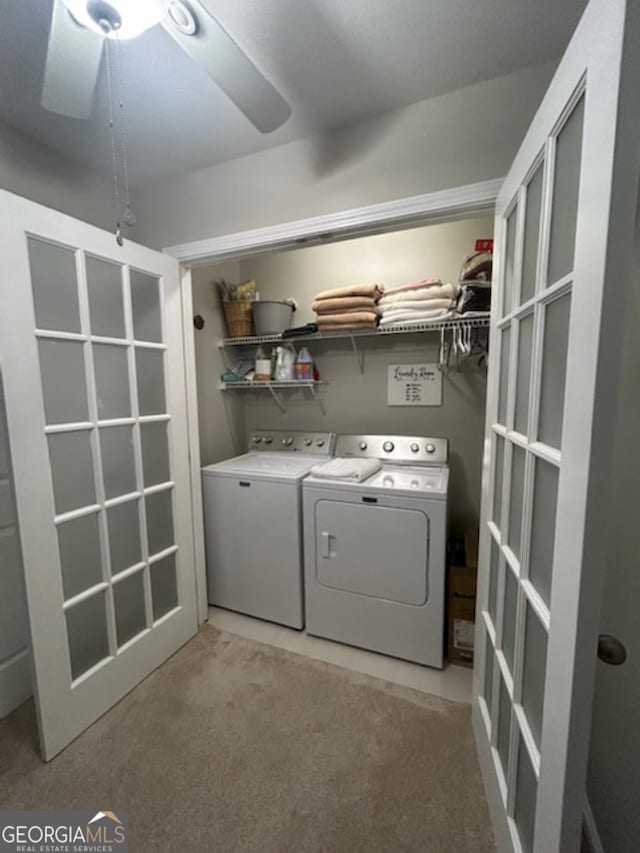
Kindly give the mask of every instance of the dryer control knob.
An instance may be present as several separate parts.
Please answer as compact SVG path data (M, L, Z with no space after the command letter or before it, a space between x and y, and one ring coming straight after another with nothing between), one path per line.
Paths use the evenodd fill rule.
M427 453L432 454L435 452L436 448L434 444L428 443L425 448Z
M366 441L363 441L359 442L359 448L361 451L365 451L366 450L368 446Z
M282 439L282 444L287 447L291 446L293 443L293 439L290 435Z
M416 443L412 443L410 447L410 450L414 453L420 452L419 451L419 445Z
M252 440L254 444L259 444L261 440L260 436L256 436L258 435L255 436L254 435Z
M272 443L272 437L270 436L266 436L262 438L263 443L267 444L267 445Z
M319 448L320 447L324 446L325 442L325 440L321 438L319 438L316 440L316 444Z
M304 445L307 446L307 447L312 445L312 439L310 438L305 438L304 441Z
M386 452L391 452L393 451L395 446L393 442L389 441L385 441L383 444L383 450Z

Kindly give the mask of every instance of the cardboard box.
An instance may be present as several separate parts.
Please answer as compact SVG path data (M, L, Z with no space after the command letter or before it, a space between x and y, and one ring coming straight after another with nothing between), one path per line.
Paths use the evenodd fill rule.
M474 652L475 612L476 605L478 540L477 533L472 533L465 536L465 566L451 565L448 572L448 616L447 620L448 636L448 658L450 662L473 667Z

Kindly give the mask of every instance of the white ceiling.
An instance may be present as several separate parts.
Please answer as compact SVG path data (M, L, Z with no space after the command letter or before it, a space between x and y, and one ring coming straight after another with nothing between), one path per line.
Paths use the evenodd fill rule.
M133 41L123 43L123 72L130 175L134 186L241 156L318 132L346 126L351 122L559 57L586 4L583 0L404 0L202 0L209 9L294 108L292 118L274 134L261 135L159 25ZM52 0L0 0L0 119L107 177L111 169L104 76L99 82L92 118L84 122L47 113L39 105Z

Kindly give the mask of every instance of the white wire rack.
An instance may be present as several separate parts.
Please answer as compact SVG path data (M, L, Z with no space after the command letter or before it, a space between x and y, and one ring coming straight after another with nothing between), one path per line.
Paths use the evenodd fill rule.
M286 413L286 407L282 398L278 391L287 389L291 390L304 389L309 390L316 404L325 415L325 408L324 403L321 398L317 393L318 387L328 384L324 381L320 380L316 381L306 380L276 381L259 381L238 380L228 382L220 381L218 386L220 390L268 390L271 394L278 408L284 413Z
M230 388L237 389L250 389L254 390L259 389L313 388L327 383L321 380L313 381L307 380L274 381L250 380L239 380L235 381L220 381L219 387L222 391Z
M354 339L376 337L386 337L391 335L430 332L438 332L442 329L453 329L465 326L475 328L490 327L490 314L479 316L468 316L462 315L458 318L414 324L400 325L387 328L379 328L361 331L356 330L348 332L325 332L284 338L280 335L250 336L218 339L218 347L235 346L248 346L272 343L291 342L300 340L311 341L319 341L341 339Z

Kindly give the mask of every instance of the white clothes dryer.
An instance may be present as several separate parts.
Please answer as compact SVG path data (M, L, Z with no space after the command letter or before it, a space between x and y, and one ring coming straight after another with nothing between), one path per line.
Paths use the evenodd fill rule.
M304 627L301 511L301 482L313 466L332 456L335 434L323 432L252 431L249 453L202 468L203 501L208 591L208 599L211 604L299 629Z
M443 666L448 470L448 444L447 440L404 436L345 436L337 438L336 457L378 458L382 467L363 481L325 479L313 473L303 481L303 507L305 554L305 593L306 627L308 633L438 668Z

